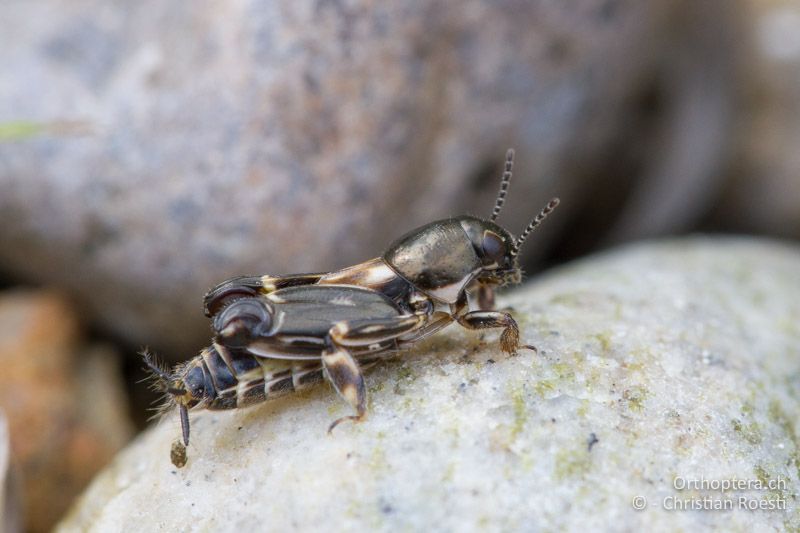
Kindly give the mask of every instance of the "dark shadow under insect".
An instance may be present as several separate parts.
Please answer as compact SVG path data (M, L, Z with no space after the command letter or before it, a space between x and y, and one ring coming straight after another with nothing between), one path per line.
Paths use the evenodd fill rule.
M242 276L225 281L205 294L204 307L212 322L213 340L197 357L168 371L159 367L146 352L143 357L160 390L179 408L184 445L189 445L189 410L204 409L218 410L245 407L303 389L327 379L356 413L333 421L328 431L344 420L361 420L366 414L366 389L362 371L389 355L404 350L453 322L472 330L501 329L500 348L510 354L521 348L536 350L534 346L520 344L518 325L510 313L494 308L494 288L520 282L522 274L518 264L519 251L528 236L560 202L553 198L516 238L496 222L504 204L512 174L514 151L508 150L497 200L488 220L466 215L433 222L407 233L390 245L384 255L335 272L271 276Z

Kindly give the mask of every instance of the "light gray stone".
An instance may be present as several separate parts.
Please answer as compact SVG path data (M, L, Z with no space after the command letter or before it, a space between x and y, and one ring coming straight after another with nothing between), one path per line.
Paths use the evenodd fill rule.
M696 238L630 247L568 265L515 290L500 302L515 309L524 341L537 344L539 355L524 351L510 358L500 353L495 334L478 335L453 326L369 374L369 419L357 425L341 425L330 437L325 431L329 422L347 411L329 387L246 410L195 415L188 464L180 471L169 464L170 443L179 435L179 423L172 415L134 441L93 483L58 530L63 531L155 531L342 530L552 531L691 530L715 528L736 531L782 530L800 527L798 421L800 404L800 249L777 243L747 239ZM735 479L779 483L771 490L725 492L677 490L684 481ZM717 501L733 497L738 508L730 511L666 511L667 499L705 496ZM739 509L738 499L784 502L785 510L755 511ZM648 499L646 511L631 508L636 495Z
M746 31L751 36L750 45L743 57L746 61L745 75L741 81L746 97L742 104L742 113L734 158L727 170L729 185L725 188L713 221L716 226L726 226L741 232L750 232L800 239L800 153L796 148L800 142L800 73L800 4L791 0L764 3L756 0L745 0L744 6L748 13Z
M670 83L656 89L668 105L690 110L668 124L676 139L687 140L693 157L675 168L692 191L670 186L670 203L659 192L644 197L658 200L659 213L705 201L696 189L717 159L714 147L726 139L730 85L705 55L727 39L696 42L682 28L724 28L729 6L695 14L692 2L604 0L509 2L483 0L449 3L427 0L400 3L248 0L211 2L77 0L69 2L4 1L0 18L2 79L0 89L0 268L17 277L68 289L95 323L135 346L150 345L167 357L181 357L197 348L209 331L198 302L209 287L231 275L330 270L375 256L405 229L462 211L489 212L504 151L511 144L518 149L518 170L504 221L518 231L552 194L565 196L562 221L551 223L541 239L603 195L613 206L625 173L597 170L613 141L641 137L638 98L663 73ZM678 47L681 42L693 76L690 82L668 68ZM697 80L713 84L712 102L683 97L687 87L696 95ZM666 219L693 221L698 207ZM703 125L689 137L682 126ZM653 203L644 202L651 220L656 218Z
M17 533L20 529L20 517L21 511L19 507L19 497L17 493L18 488L12 475L11 455L8 423L2 410L0 410L0 532L5 533Z

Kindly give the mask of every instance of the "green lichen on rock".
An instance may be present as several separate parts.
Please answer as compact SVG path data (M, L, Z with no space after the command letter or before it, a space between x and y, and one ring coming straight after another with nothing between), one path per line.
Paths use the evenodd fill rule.
M534 386L534 389L540 397L544 398L556 391L556 383L552 380L538 380Z
M647 390L644 386L636 385L623 390L622 398L629 410L638 413L644 409L645 401L647 397Z
M750 444L755 445L762 443L762 437L759 425L754 422L744 425L740 419L733 419L731 422L734 431Z
M524 391L518 387L511 390L511 397L514 413L514 422L512 430L512 437L515 437L522 432L529 417L524 396Z
M591 459L590 452L585 442L581 441L579 445L563 449L558 451L555 456L555 463L554 474L556 480L562 481L568 478L576 478L585 475L591 467Z

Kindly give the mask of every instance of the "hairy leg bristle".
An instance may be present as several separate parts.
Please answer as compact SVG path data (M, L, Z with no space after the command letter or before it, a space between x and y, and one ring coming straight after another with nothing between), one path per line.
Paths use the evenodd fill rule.
M144 370L149 374L141 381L150 381L149 386L153 391L161 393L161 397L158 401L158 405L149 409L155 413L149 420L159 419L174 408L176 404L173 394L170 393L170 382L172 379L172 374L166 366L155 358L155 356L146 347L140 353L146 366Z
M150 387L154 390L160 392L166 392L171 378L171 373L163 364L156 360L154 355L145 347L140 353L146 366L144 370L149 374L143 381L151 381Z

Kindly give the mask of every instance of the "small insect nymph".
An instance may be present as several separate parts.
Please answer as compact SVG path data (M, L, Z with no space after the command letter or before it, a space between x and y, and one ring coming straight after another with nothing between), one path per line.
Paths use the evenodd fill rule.
M467 215L436 221L414 230L397 239L382 256L335 272L276 276L242 276L225 281L205 294L205 313L212 321L213 343L193 359L168 372L160 368L145 354L145 361L170 403L179 407L184 446L189 444L189 409L231 409L261 402L328 380L356 414L339 419L330 424L329 431L343 420L361 420L366 412L366 391L362 371L384 358L409 347L454 321L468 329L501 328L500 347L506 354L534 346L520 344L518 326L510 313L494 310L494 288L522 280L517 257L526 238L560 202L552 198L516 239L496 221L504 205L512 173L514 152L509 149L495 206L488 220ZM173 462L179 467L186 461L185 450L172 450Z

